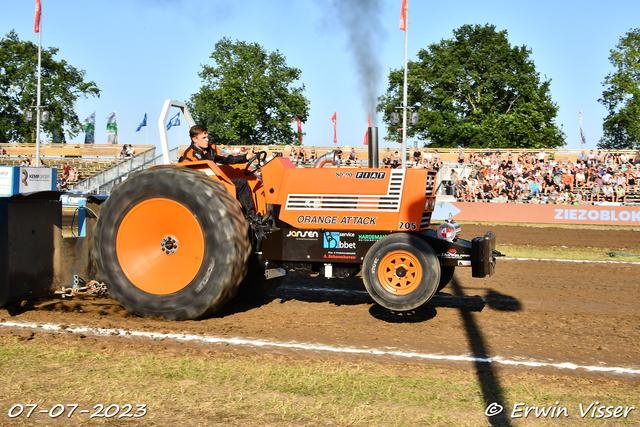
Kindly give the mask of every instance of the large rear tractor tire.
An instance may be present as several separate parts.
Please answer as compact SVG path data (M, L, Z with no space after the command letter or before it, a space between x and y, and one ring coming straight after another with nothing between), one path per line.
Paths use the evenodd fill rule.
M247 233L248 225L242 214L237 200L226 191L224 185L200 172L179 166L160 166L135 173L115 188L102 206L94 232L95 247L94 254L99 270L100 277L105 283L111 296L131 313L146 317L163 317L174 320L196 319L217 310L233 297L247 270L247 261L251 248Z
M362 272L363 281L368 292L377 303L388 309L396 311L409 311L421 306L430 300L437 290L440 279L440 264L433 250L425 241L414 235L403 233L390 235L380 240L373 245L365 257Z

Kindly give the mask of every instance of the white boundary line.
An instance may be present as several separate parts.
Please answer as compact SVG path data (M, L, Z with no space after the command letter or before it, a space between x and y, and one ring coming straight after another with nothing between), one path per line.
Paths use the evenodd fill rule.
M285 342L265 340L257 340L238 338L228 338L200 335L167 333L136 331L117 329L91 328L87 327L63 328L58 325L50 324L41 324L10 322L1 322L0 327L15 327L50 331L74 333L90 333L96 335L129 336L150 338L173 339L181 341L192 341L217 344L221 343L244 346L270 347L338 353L376 355L432 360L458 361L480 363L494 363L506 365L534 367L550 367L558 369L569 369L574 370L581 369L591 372L606 372L620 374L640 375L640 369L634 368L600 366L578 365L569 362L553 363L522 359L520 360L508 359L497 356L489 358L476 358L471 356L434 354L388 350L369 348L341 347L311 343Z
M560 259L534 258L507 257L506 257L502 257L498 259L507 260L530 261L544 261L563 262L586 263L594 263L617 264L629 264L640 265L640 262L624 261L614 261L592 260L582 260Z

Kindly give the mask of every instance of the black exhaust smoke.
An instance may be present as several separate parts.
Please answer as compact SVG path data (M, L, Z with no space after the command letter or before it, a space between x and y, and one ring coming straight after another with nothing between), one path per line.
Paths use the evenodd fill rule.
M336 23L344 30L347 37L346 47L352 56L358 76L358 91L361 96L362 107L365 112L373 112L373 125L377 124L375 113L378 102L378 94L385 89L380 87L384 74L384 68L382 64L382 53L384 49L384 43L388 37L383 24L386 20L384 13L387 1L382 0L315 0L322 5L322 10L327 11L330 25Z

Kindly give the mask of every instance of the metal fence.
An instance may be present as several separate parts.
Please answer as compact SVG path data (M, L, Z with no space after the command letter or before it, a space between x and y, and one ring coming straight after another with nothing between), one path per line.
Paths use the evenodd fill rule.
M155 148L145 150L145 151L104 170L104 171L85 179L73 185L71 190L87 194L110 194L111 189L117 184L123 181L128 177L130 173L147 168L156 164L162 163L162 156L155 156ZM172 158L177 156L178 149L177 148L171 151Z

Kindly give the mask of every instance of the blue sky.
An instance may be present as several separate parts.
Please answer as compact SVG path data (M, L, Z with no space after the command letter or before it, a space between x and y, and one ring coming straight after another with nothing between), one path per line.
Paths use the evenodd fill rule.
M404 32L398 30L401 0L300 0L287 2L250 0L239 2L209 0L42 0L42 46L59 48L57 59L65 59L75 67L86 71L86 79L94 81L102 92L101 97L78 101L76 109L81 120L96 112L96 143L106 143L106 116L117 109L120 143L144 144L146 140L145 130L134 132L147 110L149 116L148 137L150 143L159 144L158 118L165 99L185 101L200 88L200 64L211 64L209 57L217 41L224 37L258 43L269 51L279 50L286 58L288 65L302 70L301 79L311 106L309 120L303 126L305 145L331 145L333 137L331 117L337 110L338 146L362 146L367 117L362 87L373 82L377 96L385 91L389 70L402 67L404 62ZM527 45L540 76L551 79L551 96L560 109L557 121L567 136L567 148L580 148L578 110L583 111L583 125L587 138L586 148L594 148L602 135L602 123L607 111L597 101L602 95L602 81L612 69L608 59L609 52L626 32L639 26L640 0L613 0L608 3L591 1L541 0L534 2L493 1L482 2L465 0L442 2L409 0L409 59L414 59L421 48L453 36L453 30L465 24L493 24L500 30L507 30L512 45ZM1 0L0 29L3 36L14 28L21 40L39 41L33 29L35 0ZM366 80L360 79L354 50L366 51L378 66ZM169 130L170 146L188 143L188 128L183 120L184 127ZM357 27L352 22L372 22L371 26L360 27L371 44L355 43L351 35ZM83 142L82 135L70 142ZM379 116L371 119L381 123Z

